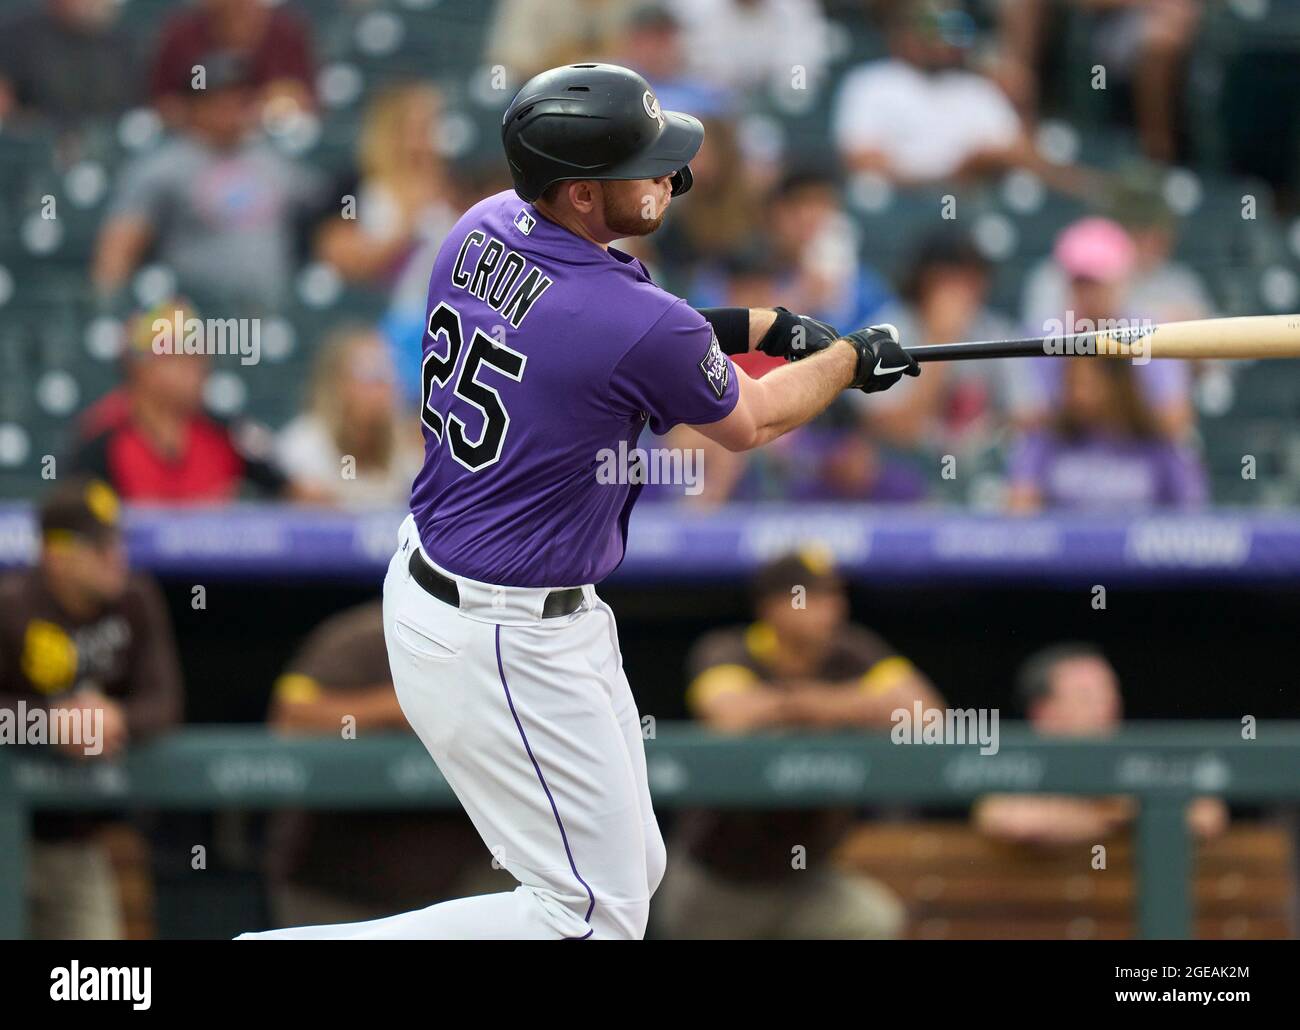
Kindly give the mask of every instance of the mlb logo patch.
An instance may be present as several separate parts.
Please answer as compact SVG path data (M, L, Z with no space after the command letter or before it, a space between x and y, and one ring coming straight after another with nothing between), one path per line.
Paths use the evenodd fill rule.
M727 357L721 350L715 333L712 338L712 342L699 366L709 384L715 393L718 399L722 399L728 387L730 363Z
M514 225L519 231L525 235L529 235L535 224L535 220L526 210L521 209L514 220Z

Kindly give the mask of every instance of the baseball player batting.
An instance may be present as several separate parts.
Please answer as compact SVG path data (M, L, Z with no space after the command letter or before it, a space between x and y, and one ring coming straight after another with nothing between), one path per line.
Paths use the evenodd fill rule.
M496 859L519 881L512 892L466 898L367 922L244 934L255 939L640 939L667 857L651 804L639 715L622 664L614 614L593 586L620 566L639 486L597 482L598 453L622 442L631 450L647 422L656 434L685 423L733 452L757 447L813 419L846 387L876 392L920 371L888 326L873 326L848 334L786 310L696 309L658 287L640 261L610 246L613 240L652 233L692 182L689 163L703 143L703 126L691 115L663 111L647 81L626 68L586 63L545 71L524 85L505 113L501 132L515 188L483 200L463 215L442 246L430 278L422 370L425 458L384 584L384 623L393 680L402 709ZM726 356L755 349L792 360L757 381Z

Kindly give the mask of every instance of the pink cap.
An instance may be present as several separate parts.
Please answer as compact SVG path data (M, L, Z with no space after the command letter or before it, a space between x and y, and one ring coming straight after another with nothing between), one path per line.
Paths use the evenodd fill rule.
M1088 217L1071 224L1058 236L1054 249L1055 260L1069 276L1111 283L1124 278L1132 271L1136 257L1135 245L1125 230L1116 222L1102 217Z

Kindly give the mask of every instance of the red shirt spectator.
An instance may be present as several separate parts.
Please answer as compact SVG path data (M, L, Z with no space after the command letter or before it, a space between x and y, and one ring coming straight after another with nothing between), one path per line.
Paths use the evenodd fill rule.
M287 480L273 465L254 454L257 448L249 443L263 432L254 426L233 428L201 413L190 416L183 425L178 448L170 453L127 413L81 444L72 459L77 471L104 478L126 501L168 503L229 501L237 498L245 481L265 493L278 494L286 488Z
M252 85L262 93L263 104L275 97L288 97L299 107L314 106L315 61L308 25L294 12L268 6L259 0L204 0L197 6L172 14L161 31L150 74L150 94L166 115L177 97L189 93L195 66L203 64L207 55L221 51L237 52L246 60Z
M180 299L138 316L127 329L124 354L124 384L93 405L80 420L80 442L70 460L75 469L106 480L124 499L133 502L217 502L237 499L245 483L266 494L294 493L286 477L266 459L273 442L269 432L249 422L229 426L205 414L202 397L210 363L204 354L183 354L154 344L174 325L169 318L194 315L186 302Z

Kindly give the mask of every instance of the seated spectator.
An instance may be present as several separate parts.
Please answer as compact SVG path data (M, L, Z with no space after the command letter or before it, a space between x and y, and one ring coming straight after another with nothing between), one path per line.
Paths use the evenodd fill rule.
M816 0L673 0L672 9L681 25L687 62L693 75L739 96L767 88L775 93L804 90L814 93L824 81L828 59L829 26ZM801 72L801 84L793 81L797 70Z
M839 88L832 122L836 144L846 166L853 172L872 172L904 185L948 181L958 176L999 171L1017 165L1037 162L1013 103L992 80L966 67L973 31L966 16L947 0L905 0L891 7L885 26L891 56L848 71Z
M793 501L818 502L850 501L880 504L907 504L928 500L930 489L926 474L895 451L885 447L855 424L839 421L833 413L776 441L778 460L784 464L781 498Z
M354 209L344 218L337 198L329 198L334 207L328 220L317 233L317 256L334 266L348 280L393 288L416 250L439 245L459 215L452 202L446 165L436 146L442 104L436 89L421 83L391 87L373 99L362 125L358 150L358 177L337 193L354 199ZM420 263L419 294L421 305L427 292L429 263Z
M36 712L77 714L50 724L78 727L77 739L48 739L43 746L71 761L97 763L121 759L131 746L179 723L183 714L181 678L168 614L156 583L146 575L130 573L120 527L118 498L104 482L77 478L55 488L39 506L40 549L37 566L0 575L0 706L12 712ZM39 939L119 939L123 932L123 911L103 834L123 824L120 816L43 812L33 815L28 889L32 935Z
M676 287L691 300L699 292L712 293L727 287L720 282L740 259L753 257L752 251L757 248L754 213L761 202L761 193L741 153L734 122L724 119L704 119L705 141L691 164L692 173L691 204L683 206L649 239L662 272L655 277L669 289ZM764 304L780 303L770 299Z
M1206 501L1207 487L1203 466L1189 448L1165 435L1137 387L1132 364L1120 359L1084 357L1051 359L1062 363L1062 393L1058 412L1043 428L1027 432L1014 444L1008 461L1009 505L1013 511L1030 512L1044 509L1133 511L1159 507L1193 507Z
M457 812L283 812L276 817L271 834L270 867L274 916L280 927L362 921L449 898L508 890L515 882L508 872L495 868L465 813ZM308 638L276 683L269 718L272 728L287 734L339 735L346 722L360 736L389 732L411 732L393 690L385 645L381 603L376 601L348 609L323 622Z
M943 703L919 671L877 636L848 622L848 602L844 585L823 557L810 553L773 560L757 574L754 593L758 622L708 634L696 644L688 661L692 681L686 698L694 716L721 733L742 734L784 729L883 732L891 726L891 713L919 701L928 706ZM677 938L886 938L899 936L906 918L898 899L880 884L840 873L831 863L831 852L855 820L854 812L842 810L770 812L696 811L682 815L665 878L654 900L660 933Z
M1148 176L1147 181L1126 183L1115 198L1112 211L1116 222L1127 234L1133 246L1132 268L1123 303L1125 310L1157 323L1215 317L1214 306L1202 276L1192 267L1172 257L1179 225L1156 185ZM1070 306L1070 280L1059 262L1050 256L1037 263L1028 276L1024 288L1023 313L1027 325L1038 325L1057 317Z
M114 0L41 0L7 16L0 24L0 121L15 113L69 124L87 118L116 115L132 106L142 94L142 84L133 55L137 48L134 37L114 25L121 6Z
M549 68L593 59L593 55L606 53L626 14L626 0L501 0L496 5L488 31L485 61L488 66L501 66L509 72L506 96L511 96L531 77Z
M351 508L405 505L423 454L417 419L400 416L396 395L396 378L391 356L382 339L372 330L356 328L340 330L317 355L307 411L293 419L278 435L276 450L279 466L297 483L305 484L334 503Z
M887 285L860 259L857 232L833 180L822 173L795 169L777 185L768 203L769 253L776 271L772 289L777 303L794 311L809 313L845 332L879 321L879 313L890 297ZM801 500L917 501L927 494L924 477L883 452L858 427L852 399L846 393L816 421L776 441L768 457L782 467L777 472L782 497Z
M1014 414L1032 406L1038 377L1026 373L1023 362L1003 360L931 362L922 377L902 383L879 395L852 394L866 425L886 441L903 448L942 451L976 444L1002 429ZM875 319L898 327L901 339L913 346L977 340L1009 339L1018 335L1012 321L989 307L990 267L965 233L942 229L922 241L903 278L899 303L889 304Z
M110 297L122 289L150 251L176 274L181 292L220 304L227 315L253 308L278 308L288 296L296 266L295 221L321 199L318 173L289 161L269 145L252 136L250 76L243 58L227 53L205 57L206 88L192 90L186 102L187 119L180 135L129 165L122 174L94 255L92 277L97 290Z
M503 174L501 165L471 165L446 169L445 192L440 200L431 200L420 219L403 260L393 266L385 278L388 306L380 322L380 331L391 349L398 373L402 399L410 406L417 407L423 402L421 377L422 349L427 327L426 306L430 272L442 243L459 215L486 197L514 187Z
M1206 319L1216 317L1217 313L1203 276L1189 265L1174 259L1172 255L1177 238L1178 221L1161 195L1152 190L1122 197L1116 215L1133 240L1135 248L1134 276L1128 297L1133 310L1157 322Z
M834 179L821 172L794 170L779 183L768 201L767 210L772 257L786 271L775 282L779 303L790 310L812 315L844 331L851 331L869 324L890 295L887 285L860 258L856 227L844 206Z
M1040 735L1056 737L1103 736L1116 730L1122 721L1122 700L1117 674L1100 650L1086 644L1062 644L1042 650L1025 662L1018 676L1017 698L1030 725ZM1130 826L1137 812L1133 801L1125 797L1097 798L1038 795L989 796L980 800L973 809L974 826L989 836L1019 843L1044 845L1093 844ZM1220 798L1198 798L1187 808L1187 827L1200 838L1214 837L1227 829L1228 811Z
M613 42L611 61L639 72L650 84L664 110L690 111L697 117L717 117L730 112L734 99L725 89L694 72L688 65L680 21L669 4L661 0L638 0L628 6Z
M1092 61L1105 67L1108 75L1107 91L1131 97L1132 121L1146 156L1166 163L1178 159L1187 58L1195 41L1205 4L1192 0L1071 0L1072 5L1086 13Z
M294 486L269 459L271 436L265 429L244 421L230 426L204 413L203 396L210 361L206 355L154 351L155 325L173 317L170 303L136 318L128 331L124 353L124 384L94 405L82 418L82 436L70 459L75 470L104 479L126 500L135 503L209 503L235 500L247 486L265 495L319 499L308 486ZM186 317L192 317L192 308L178 307Z
M202 0L172 14L161 28L150 73L150 93L161 114L171 125L184 123L195 65L205 65L212 52L226 52L238 56L248 68L248 80L254 95L250 98L258 117L273 121L313 107L315 66L310 31L304 19L281 6L260 0Z
M1027 335L1064 335L1114 327L1141 326L1157 322L1158 311L1137 308L1132 298L1138 266L1138 251L1131 237L1113 220L1091 216L1071 224L1056 238L1051 259L1066 287L1063 296L1040 295L1034 285L1025 289ZM1164 359L1133 366L1133 373L1144 404L1150 408L1161 435L1177 440L1185 439L1194 427L1195 413L1191 398L1190 368L1186 361ZM1039 378L1037 386L1021 395L1027 406L1017 414L1022 423L1042 422L1051 411L1059 411L1062 401L1062 377L1067 364L1057 356L1026 361L1024 371ZM1062 303L1065 307L1042 308L1040 298Z

